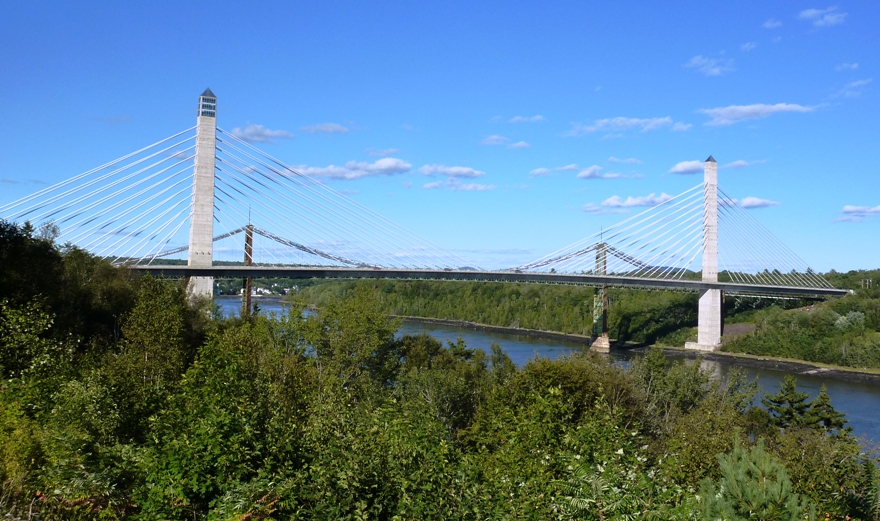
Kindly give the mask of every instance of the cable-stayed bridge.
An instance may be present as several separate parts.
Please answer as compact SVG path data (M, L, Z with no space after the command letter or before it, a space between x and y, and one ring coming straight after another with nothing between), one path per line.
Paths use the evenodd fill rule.
M596 305L597 336L604 331L607 285L699 291L700 295L698 342L692 348L713 349L719 345L722 327L721 308L723 292L767 296L829 297L848 293L832 287L717 185L717 165L711 156L705 163L704 182L641 213L532 262L499 270L486 270L434 244L216 126L217 100L209 88L199 98L198 125L16 201L0 206L0 219L49 227L60 243L71 243L120 266L158 275L187 277L191 295L213 295L213 277L370 278L474 280L588 284L601 287Z

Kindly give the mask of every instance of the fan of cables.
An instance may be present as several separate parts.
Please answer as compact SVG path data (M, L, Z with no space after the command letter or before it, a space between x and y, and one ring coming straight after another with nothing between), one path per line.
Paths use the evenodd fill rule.
M474 264L444 250L320 182L270 156L228 132L218 129L216 150L214 205L214 262L243 262L246 230L250 229L253 242L251 264L426 269L456 269ZM116 264L160 264L187 259L192 202L195 126L19 200L0 207L0 218L53 229L58 243L76 245Z
M520 271L605 275L672 280L698 278L701 272L703 237L703 184L699 184L642 212L568 246L527 264L512 269ZM719 281L745 284L818 288L833 287L789 249L735 199L719 188L718 227Z

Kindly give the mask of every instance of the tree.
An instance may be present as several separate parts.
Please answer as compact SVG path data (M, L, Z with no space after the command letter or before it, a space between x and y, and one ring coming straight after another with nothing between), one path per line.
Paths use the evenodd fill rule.
M799 495L792 491L792 483L785 468L776 458L765 452L763 440L759 440L757 444L748 449L742 447L738 435L735 440L734 447L730 453L718 456L722 476L717 485L708 479L703 481L700 493L704 519L711 520L742 521L749 520L774 521L801 521L805 519L815 520L815 507L806 500L802 501Z
M786 375L779 392L772 395L766 394L761 400L771 414L771 423L775 426L785 429L791 427L803 426L806 420L806 416L810 409L809 394L796 390L796 378L790 375Z
M827 386L823 384L819 394L812 402L805 416L805 423L828 431L835 430L840 433L849 433L853 428L844 426L848 423L845 418L845 414L836 411L831 404L830 398L827 393Z

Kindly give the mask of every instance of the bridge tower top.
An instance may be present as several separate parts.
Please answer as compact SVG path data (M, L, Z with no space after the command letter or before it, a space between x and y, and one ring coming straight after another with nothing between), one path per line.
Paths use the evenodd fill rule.
M199 116L202 117L202 116L216 118L216 110L217 100L216 96L209 87L199 96Z

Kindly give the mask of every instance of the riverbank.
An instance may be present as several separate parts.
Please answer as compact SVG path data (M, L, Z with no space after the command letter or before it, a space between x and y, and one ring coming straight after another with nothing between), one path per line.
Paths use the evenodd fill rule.
M391 315L394 318L399 318L410 322L467 328L476 331L501 333L528 336L534 338L540 338L554 340L562 340L574 342L588 346L592 343L592 338L588 336L522 328L496 326L461 320L441 319L422 317Z
M880 386L880 370L835 366L798 360L761 356L739 353L730 353L721 351L709 352L686 350L682 347L674 347L664 346L664 350L671 356L678 358L695 359L699 357L711 361L734 361L740 366L761 369L772 369L798 375L818 376L846 382L859 383ZM535 338L576 342L586 346L591 344L592 338L587 336L557 332L481 324L471 321L392 315L393 317L416 323L457 327L478 331L520 335ZM629 351L646 349L651 346L640 344L629 344L621 347L612 343L612 350L624 350Z

